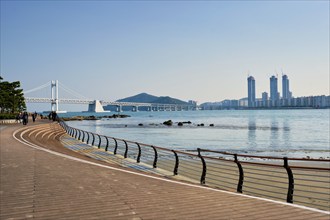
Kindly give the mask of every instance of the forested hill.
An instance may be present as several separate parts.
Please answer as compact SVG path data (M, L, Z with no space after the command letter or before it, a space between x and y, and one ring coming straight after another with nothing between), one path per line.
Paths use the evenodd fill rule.
M117 100L119 102L134 102L147 103L151 103L159 98L156 96L151 95L146 93L140 93L140 94L133 96Z
M141 93L141 94L117 100L119 102L133 102L146 103L150 103L169 104L188 104L188 103L178 99L172 98L168 96L164 96L159 97L155 96L145 93Z

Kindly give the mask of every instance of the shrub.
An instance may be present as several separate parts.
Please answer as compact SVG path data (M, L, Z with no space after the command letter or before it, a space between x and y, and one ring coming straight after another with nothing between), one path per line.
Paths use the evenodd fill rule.
M8 113L9 114L5 113L1 113L3 114L0 114L0 120L3 119L16 119L16 114L12 114Z

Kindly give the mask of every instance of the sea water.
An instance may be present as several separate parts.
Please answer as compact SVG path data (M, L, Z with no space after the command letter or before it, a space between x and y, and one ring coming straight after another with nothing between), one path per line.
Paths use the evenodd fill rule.
M305 109L303 110L232 110L210 111L182 111L136 112L124 112L120 113L131 116L126 118L103 118L99 120L91 121L71 121L67 122L70 126L95 133L172 149L185 150L195 150L199 148L209 149L237 153L273 156L324 158L330 159L330 109ZM60 116L89 115L99 116L117 114L114 112L109 113L74 113L60 114ZM171 126L163 125L163 121L172 120L174 124ZM183 126L178 126L177 122L188 122L189 120L191 124L184 123Z

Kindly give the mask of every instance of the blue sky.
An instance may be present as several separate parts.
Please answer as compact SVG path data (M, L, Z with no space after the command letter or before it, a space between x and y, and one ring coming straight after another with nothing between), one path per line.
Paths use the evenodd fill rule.
M264 91L269 92L269 77L277 72L280 78L282 69L290 78L290 88L294 96L329 95L329 1L267 1L122 1L1 1L1 74L4 79L10 81L20 80L23 88L27 90L37 87L51 80L58 80L71 89L86 97L111 101L144 92L159 96L170 96L186 100L193 99L200 103L208 101L220 101L227 98L238 99L247 96L247 74L255 76L257 97ZM279 88L281 92L281 82Z

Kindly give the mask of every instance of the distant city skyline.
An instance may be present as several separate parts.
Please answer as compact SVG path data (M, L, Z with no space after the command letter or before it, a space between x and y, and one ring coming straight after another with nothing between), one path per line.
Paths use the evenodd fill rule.
M282 97L279 91L278 81L278 77L274 75L273 74L270 78L270 87L269 91L270 96L269 100L275 101L281 99L281 98L286 99L288 99L292 97L292 93L289 88L289 79L287 75L286 74L282 74ZM247 87L248 85L248 91L247 95L249 104L248 103L249 107L253 107L253 103L254 103L257 97L255 91L256 86L255 83L255 78L252 76L247 77L248 82ZM264 100L268 100L268 92L264 91L261 95L261 99ZM325 94L319 94L322 95L327 95Z
M246 97L247 93L246 79L249 74L256 79L255 94L258 99L264 91L269 91L269 78L273 75L287 73L290 79L290 89L296 97L329 94L329 1L205 1L51 1L1 1L0 39L1 47L0 73L4 80L11 81L19 80L23 89L28 90L41 85L51 80L59 80L71 89L89 98L104 100L116 100L144 92L158 96L169 96L184 100L195 100L199 103Z
M292 93L290 90L289 82L289 78L287 74L282 74L282 86L281 84L282 90L282 95L279 91L278 76L272 75L270 78L270 84L269 93L270 95L269 100L271 100L275 101L281 99L288 99L293 97ZM247 85L248 91L247 95L250 107L253 107L252 103L258 98L255 91L256 85L255 78L252 76L248 76L247 81L248 79L248 83ZM264 100L268 100L268 91L265 91L261 94L260 98ZM329 95L327 94L317 94L320 95ZM308 95L311 96L313 95Z
M307 108L330 108L330 95L326 94L315 95L295 97L293 96L289 86L289 80L288 75L282 73L282 95L279 91L278 76L272 75L269 79L269 86L270 98L267 91L263 91L260 98L256 96L256 87L258 84L253 76L249 75L247 78L247 96L239 99L225 99L221 101L213 102L207 102L200 105L203 110L210 110L233 109L275 109L282 108L286 109Z

